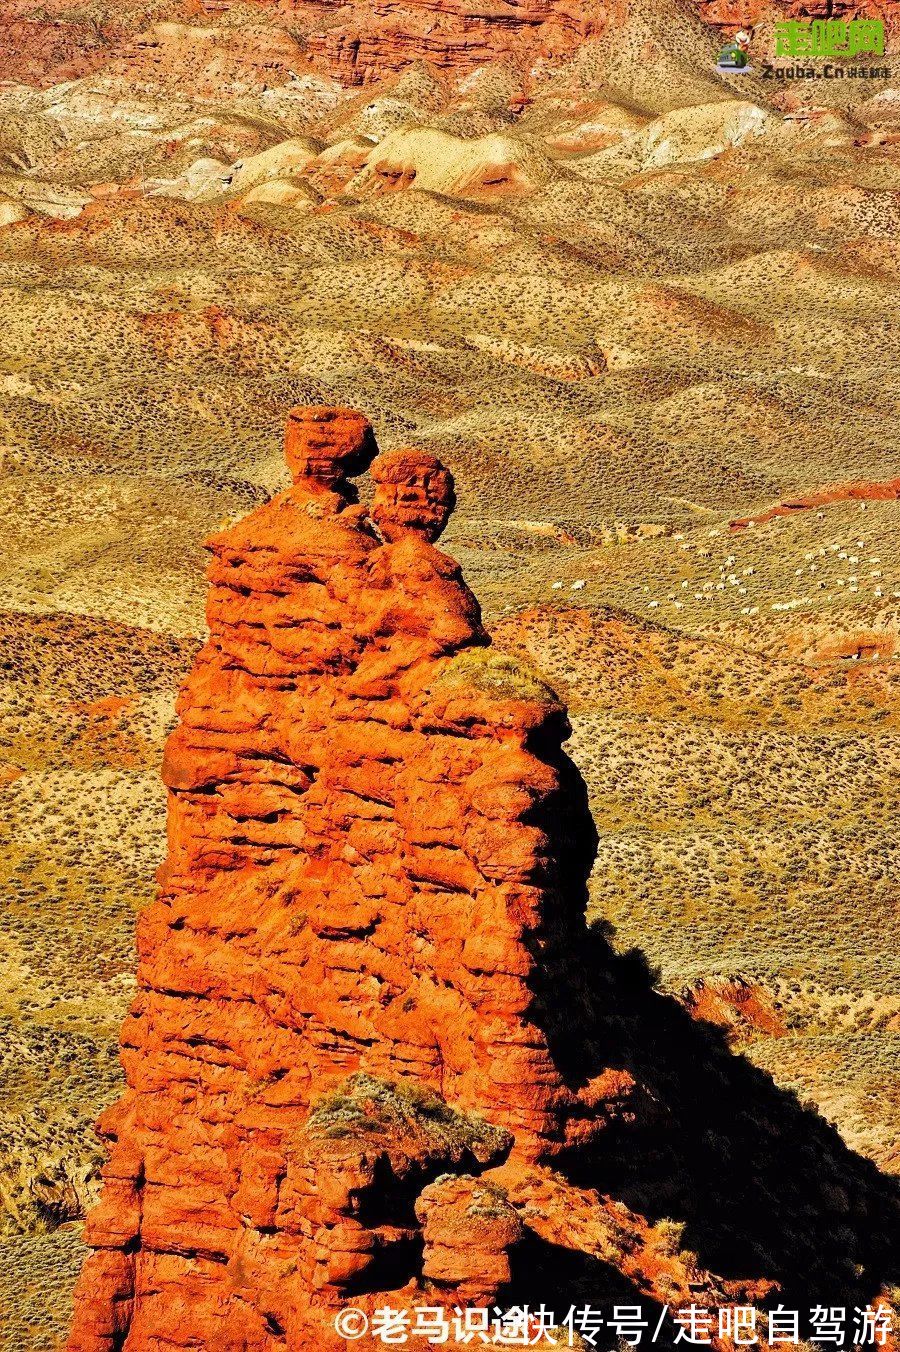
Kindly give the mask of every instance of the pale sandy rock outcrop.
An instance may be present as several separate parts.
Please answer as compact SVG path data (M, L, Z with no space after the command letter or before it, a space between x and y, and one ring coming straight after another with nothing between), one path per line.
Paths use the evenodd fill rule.
M265 182L301 173L317 155L316 145L303 137L280 142L256 154L243 159L231 167L229 189L241 193L250 190Z
M16 224L27 217L28 213L27 208L15 198L0 194L0 227Z
M762 108L749 102L736 100L674 111L664 115L639 134L644 165L651 168L711 158L753 136L761 136L772 119Z
M361 194L398 190L413 187L450 196L467 197L528 195L551 180L557 173L553 163L541 149L525 140L502 133L493 133L473 139L464 139L436 129L418 128L391 133L368 155L364 169L348 186L348 192Z
M304 210L315 206L318 201L316 194L308 185L285 179L276 178L258 185L246 193L242 200L245 205L271 205L289 207L295 210Z

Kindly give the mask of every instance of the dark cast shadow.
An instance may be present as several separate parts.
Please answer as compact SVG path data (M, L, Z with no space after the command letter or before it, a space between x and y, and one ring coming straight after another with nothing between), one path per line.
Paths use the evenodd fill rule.
M697 1255L699 1266L726 1281L778 1283L770 1302L805 1311L814 1306L864 1306L900 1279L900 1182L848 1147L834 1127L728 1045L722 1028L693 1018L679 1002L656 989L658 978L640 952L617 953L608 923L586 923L587 881L598 843L583 777L559 744L568 731L564 722L542 730L533 751L556 766L561 787L553 798L537 805L532 817L551 841L543 881L552 891L547 931L542 936L535 1013L567 1082L575 1089L610 1066L628 1070L637 1082L633 1120L614 1122L590 1145L553 1158L554 1166L573 1182L619 1199L652 1221L668 1217L684 1225L682 1246Z

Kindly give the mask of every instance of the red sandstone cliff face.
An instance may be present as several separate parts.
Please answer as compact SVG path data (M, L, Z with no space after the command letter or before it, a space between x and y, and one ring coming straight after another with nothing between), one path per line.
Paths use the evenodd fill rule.
M495 60L509 58L529 65L542 58L558 59L573 56L583 43L617 30L641 6L633 0L502 0L498 5L469 0L379 0L363 9L356 1L328 0L319 7L322 17L309 31L305 45L310 58L326 65L344 84L363 84L400 70L414 60L425 59L442 68L464 73ZM780 18L808 19L827 16L882 19L893 33L900 22L896 0L836 0L829 6L828 0L693 0L703 21L729 31ZM301 16L311 8L299 0L292 7ZM671 15L676 26L683 18L674 2Z
M168 848L158 899L139 920L139 992L121 1034L128 1092L100 1121L110 1151L102 1200L88 1220L86 1239L93 1248L79 1286L69 1352L196 1346L266 1351L325 1347L320 1312L350 1293L421 1280L458 1298L493 1297L506 1279L520 1223L503 1198L470 1212L479 1172L506 1159L530 1162L593 1137L612 1118L627 1116L632 1083L625 1070L583 1070L567 1002L588 1000L566 967L583 931L584 854L570 812L553 811L562 789L565 712L546 686L489 649L477 606L454 561L433 546L453 505L452 479L432 456L404 450L375 459L373 509L357 506L346 476L364 470L376 451L369 424L349 411L314 409L291 414L286 441L295 486L210 542L209 639L182 691L162 773L169 789Z
M140 13L120 21L90 21L59 0L38 7L32 0L6 0L0 7L7 37L0 58L0 77L46 86L103 69L127 79L191 82L191 90L210 96L234 79L276 85L287 82L296 70L325 69L347 85L358 85L387 76L422 58L441 68L465 73L493 60L510 58L524 62L575 54L582 41L601 34L622 9L622 0L507 0L487 5L474 0L378 0L370 6L351 0L258 4L259 22L241 27L217 22L234 7L233 0L176 0L159 16L168 22L142 26ZM252 9L240 6L245 22Z
M501 0L490 4L472 0L376 0L372 5L351 0L257 0L254 5L237 5L235 0L175 0L150 24L140 11L95 19L60 0L2 0L0 11L5 36L0 58L0 78L46 86L100 71L130 81L183 88L212 99L234 83L259 89L286 83L299 71L326 71L348 86L364 85L395 74L419 59L461 76L493 61L510 61L526 69L539 60L571 58L583 44L622 27L637 0ZM782 17L818 17L827 14L827 0L695 0L701 18L727 32ZM833 0L835 17L879 17L894 31L898 21L897 0ZM239 9L243 23L220 22L233 9ZM673 2L673 19L684 18Z
M534 0L487 5L476 0L402 0L383 0L364 10L354 4L338 4L308 37L308 49L311 55L324 59L342 82L363 83L422 58L463 73L502 57L520 57L524 60L572 55L583 41L601 35L621 9L620 0Z

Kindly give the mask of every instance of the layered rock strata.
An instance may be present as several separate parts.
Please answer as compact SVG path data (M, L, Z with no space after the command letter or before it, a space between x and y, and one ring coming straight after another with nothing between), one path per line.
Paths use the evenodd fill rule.
M573 55L583 41L599 36L622 8L618 0L578 2L574 0L512 0L486 6L471 0L454 0L446 5L429 0L407 0L400 4L387 0L365 9L354 3L330 5L322 11L324 20L308 36L305 44L310 55L323 61L344 83L361 84L401 69L415 60L426 59L438 67L464 73L509 56L527 61Z
M294 486L210 541L209 636L178 699L179 723L166 748L163 776L169 792L168 849L157 900L139 919L138 993L121 1034L128 1089L99 1125L109 1149L102 1200L87 1221L89 1256L80 1279L69 1352L197 1347L272 1352L328 1346L321 1313L351 1294L420 1286L463 1299L494 1296L507 1281L521 1223L497 1190L487 1197L477 1175L507 1158L532 1163L589 1140L611 1119L628 1115L632 1084L626 1071L606 1069L576 1027L590 1000L577 969L590 846L560 748L569 728L558 699L533 675L490 649L475 598L454 561L433 546L453 507L453 478L433 456L411 448L378 457L369 423L348 409L296 409L288 419L286 451ZM372 507L358 504L351 477L371 466Z

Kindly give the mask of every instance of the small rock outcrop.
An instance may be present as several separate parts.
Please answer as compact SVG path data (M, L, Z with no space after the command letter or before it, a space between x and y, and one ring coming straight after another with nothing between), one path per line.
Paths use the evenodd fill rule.
M162 773L169 792L168 857L159 872L160 896L139 918L139 991L121 1033L127 1091L99 1123L109 1153L102 1199L87 1221L88 1257L79 1283L70 1352L196 1347L273 1352L329 1346L321 1313L350 1295L419 1284L458 1299L494 1297L508 1279L520 1224L510 1204L478 1175L505 1160L536 1162L585 1141L630 1111L631 1077L582 1054L574 1009L587 1007L570 956L579 949L590 847L566 780L566 711L539 678L491 649L473 596L454 561L434 547L455 502L451 475L434 456L414 448L379 456L368 421L350 410L315 408L291 412L285 445L294 486L210 541L209 636L181 693ZM370 467L375 495L369 508L359 504L351 478Z
M416 1204L416 1215L422 1225L424 1248L422 1276L433 1290L446 1290L457 1300L491 1308L501 1290L508 1287L512 1276L510 1254L523 1239L524 1225L503 1192L468 1175L439 1177L423 1190Z

